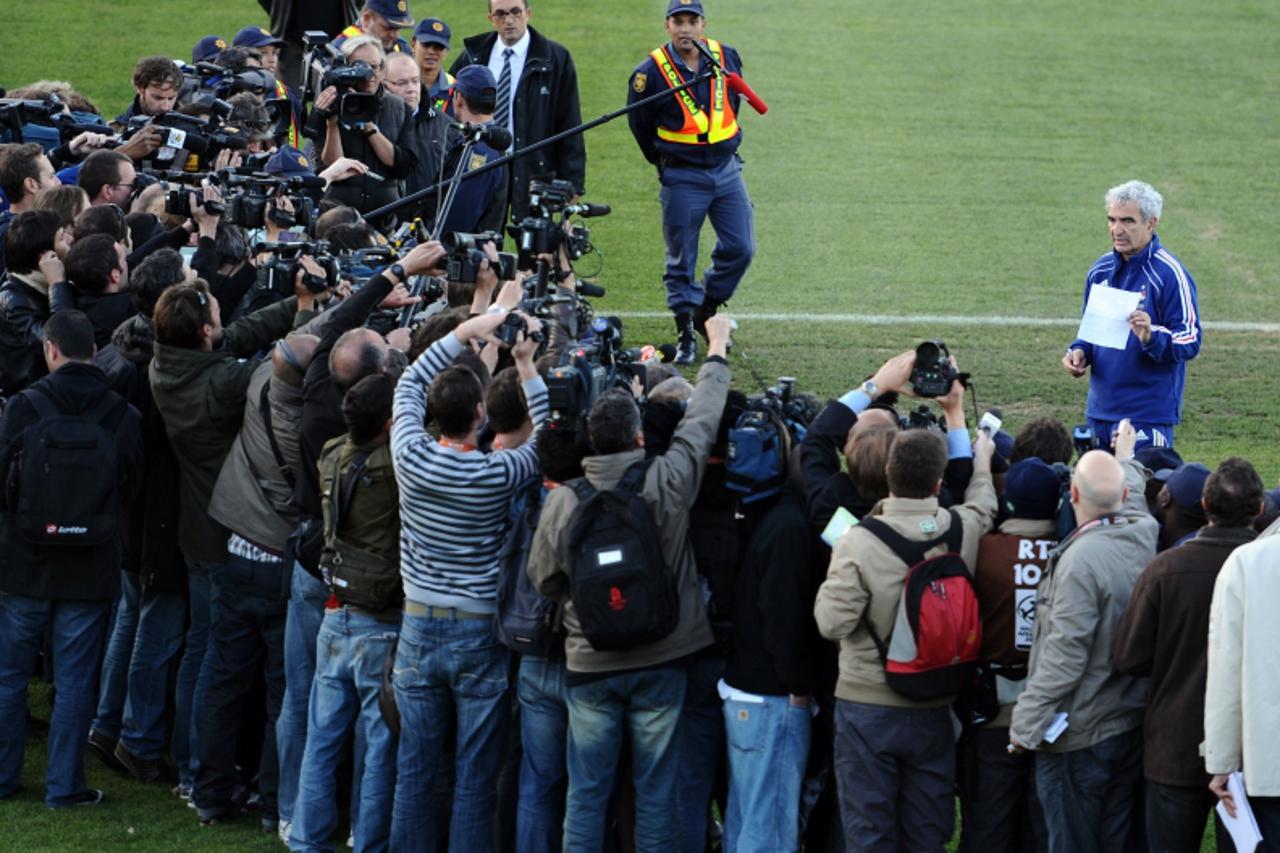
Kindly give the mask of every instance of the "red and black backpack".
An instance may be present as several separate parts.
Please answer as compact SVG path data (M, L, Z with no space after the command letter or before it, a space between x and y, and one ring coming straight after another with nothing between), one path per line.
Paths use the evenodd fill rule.
M941 699L959 693L974 681L982 639L979 606L971 575L960 554L964 530L957 513L949 509L951 524L946 532L933 539L917 542L909 540L875 517L864 518L859 526L881 539L908 567L893 628L886 639L880 639L865 613L863 618L880 654L888 686L903 697L918 701ZM944 542L947 551L925 560L925 554Z

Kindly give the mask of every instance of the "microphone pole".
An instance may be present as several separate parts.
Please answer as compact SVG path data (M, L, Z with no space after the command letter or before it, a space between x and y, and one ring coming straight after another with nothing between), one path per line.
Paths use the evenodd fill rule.
M743 96L757 113L762 115L768 112L768 105L746 82L739 73L726 71L701 39L694 39L693 41L698 51L707 59L710 64L724 74L729 87Z
M606 114L491 161L473 170L466 172L460 179L464 180L488 172L564 139L584 132L628 114L641 107L690 88L713 76L713 71L709 69L696 74L693 78L679 86L671 87ZM362 218L367 221L375 221L398 211L440 191L449 182L443 182L424 188L387 205L364 214Z

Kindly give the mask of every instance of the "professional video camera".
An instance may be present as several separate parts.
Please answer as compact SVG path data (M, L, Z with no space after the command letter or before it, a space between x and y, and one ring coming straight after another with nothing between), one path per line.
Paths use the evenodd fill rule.
M281 276L290 289L301 265L301 258L305 255L310 255L325 273L320 275L304 271L302 280L305 287L313 293L322 293L338 286L340 279L340 263L330 250L329 244L324 241L300 241L296 242L261 242L254 245L253 250L254 254L270 254L271 258L259 268L267 270L269 280Z
M210 112L206 118L173 111L154 116L133 116L121 136L125 140L149 126L162 132L161 146L150 159L154 167L164 169L179 165L186 167L188 171L198 171L212 163L223 149L244 150L248 145L248 136L239 129L226 125L226 119L231 115L232 107L225 101L214 98L205 102ZM190 156L179 164L178 158L183 153Z
M910 378L914 394L919 397L944 397L950 390L953 383L958 380L963 384L967 384L968 374L958 373L951 363L948 349L941 340L934 339L921 343L916 349L916 360Z
M622 323L618 317L599 317L594 320L587 338L568 348L562 357L561 364L548 372L546 379L550 422L558 428L573 429L581 426L595 401L606 391L616 387L629 388L633 377L645 379L645 367L641 362L641 350L623 348Z
M222 191L223 203L210 202L207 206L210 211L221 214L227 223L250 229L264 228L268 219L280 228L309 227L316 217L316 204L313 195L323 188L323 179L313 176L280 177L239 168L220 170L216 172L192 172L147 169L138 174L180 186L169 188L165 199L165 213L191 217L189 193L207 184L218 186ZM288 210L279 202L287 197L293 210Z
M927 405L923 404L910 411L904 416L898 417L901 430L918 429L932 430L945 436L947 432L945 420L934 414Z
M570 261L576 260L593 250L589 230L584 224L576 223L566 227L566 222L573 216L591 217L608 215L611 211L609 205L569 204L576 191L569 181L557 180L549 182L534 180L530 182L529 214L518 224L509 226L508 231L516 241L519 252L519 266L526 269L535 267L536 257L541 254L556 255L563 244Z
M363 62L348 63L339 50L334 47L328 35L320 31L306 31L302 37L306 52L305 65L307 72L303 99L314 99L315 95L332 86L338 91L338 103L334 110L342 124L350 128L358 129L375 120L379 109L379 94L356 91L375 76L372 67Z
M42 145L46 151L84 132L91 132L111 135L115 132L96 114L70 111L56 94L50 93L45 99L22 99L0 98L0 143L34 142Z
M461 283L475 283L481 263L489 259L482 247L486 243L492 242L495 246L500 245L502 237L500 233L492 232L484 232L473 234L458 232L449 232L444 234L441 241L443 246L448 253L446 279ZM499 282L516 278L516 255L509 253L498 253L498 261L494 264Z

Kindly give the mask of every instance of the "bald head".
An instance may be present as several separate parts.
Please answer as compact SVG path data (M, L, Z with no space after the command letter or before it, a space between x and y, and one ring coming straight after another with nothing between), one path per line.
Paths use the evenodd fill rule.
M383 372L388 344L377 332L363 327L350 330L342 335L335 344L330 356L330 372L337 385L344 391L351 388L357 382L365 377Z
M1100 450L1095 450L1084 454L1076 465L1071 488L1072 503L1078 525L1121 509L1127 493L1124 471L1120 463L1110 454Z

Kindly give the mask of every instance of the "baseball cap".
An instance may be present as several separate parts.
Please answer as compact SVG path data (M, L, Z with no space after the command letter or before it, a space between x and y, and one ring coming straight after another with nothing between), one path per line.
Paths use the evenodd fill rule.
M667 11L667 17L681 13L692 13L704 18L705 16L702 4L699 0L670 0Z
M414 30L413 39L421 44L438 44L448 48L450 45L451 31L447 23L438 18L426 18L419 22Z
M497 94L497 84L491 71L484 65L469 65L460 70L456 75L454 89L470 102L476 100L492 102L496 102Z
M237 33L232 42L233 46L256 47L285 44L284 40L273 36L268 30L257 26L246 26Z
M192 48L192 62L197 63L211 60L229 45L221 36L213 35L207 35L199 40Z
M1202 464L1193 462L1181 465L1167 477L1166 486L1174 502L1181 508L1187 510L1199 510L1205 483L1210 473L1209 469Z
M278 149L268 161L265 168L268 173L288 177L314 174L310 161L297 149L291 146L285 146Z
M991 462L991 469L993 474L1005 473L1009 468L1009 461L1012 455L1015 440L1013 435L1003 430L998 430L993 437L995 449Z
M1160 481L1165 481L1175 469L1183 465L1183 460L1177 452L1167 447L1157 447L1149 445L1135 452L1134 457Z
M408 10L407 0L366 0L363 7L384 17L391 25L402 28L413 27L414 21Z
M1046 520L1056 518L1062 493L1062 483L1054 469L1037 457L1029 457L1012 464L1004 476L1004 499L1007 511L1011 517L1018 518Z

